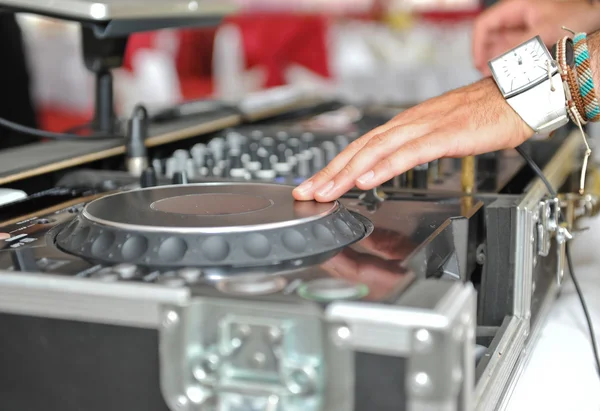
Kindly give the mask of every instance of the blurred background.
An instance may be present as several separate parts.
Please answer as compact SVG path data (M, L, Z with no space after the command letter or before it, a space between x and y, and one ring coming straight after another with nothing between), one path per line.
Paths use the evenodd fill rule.
M117 114L127 114L136 103L142 102L149 106L164 106L201 98L217 98L233 102L251 92L288 84L317 89L356 103L412 104L479 79L471 60L471 24L483 5L477 0L311 0L304 0L293 11L288 7L277 12L262 13L255 7L253 11L229 17L216 28L172 30L134 34L129 40L124 66L114 73ZM19 15L19 22L23 31L33 85L33 95L41 128L52 131L63 131L89 121L92 116L94 97L94 79L83 63L79 25L30 15ZM272 9L274 0L266 0ZM260 3L253 0L253 7Z

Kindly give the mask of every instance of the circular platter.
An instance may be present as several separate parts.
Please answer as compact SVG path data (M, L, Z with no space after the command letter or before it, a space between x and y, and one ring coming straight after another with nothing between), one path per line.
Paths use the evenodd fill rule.
M56 236L56 245L63 250L92 261L115 264L124 262L155 267L262 267L286 264L297 267L322 261L371 233L372 225L365 217L348 210L339 202L325 203L295 201L292 196L293 187L271 184L235 183L208 183L201 184L166 186L123 192L103 197L88 203L80 214Z

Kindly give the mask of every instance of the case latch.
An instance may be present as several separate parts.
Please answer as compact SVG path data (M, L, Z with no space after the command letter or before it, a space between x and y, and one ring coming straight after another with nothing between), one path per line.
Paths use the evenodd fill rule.
M545 200L540 202L537 216L538 255L545 257L549 254L551 246L551 241L553 233L556 232L559 227L560 205L558 198Z
M560 202L558 198L553 198L540 202L537 218L538 255L545 257L549 255L551 245L551 241L554 235L558 246L557 253L557 267L556 280L558 285L562 284L566 260L566 242L572 239L572 236L568 229L568 222L560 223L560 212L561 214Z
M306 322L301 324L293 319L281 319L239 314L225 314L204 305L205 313L183 310L181 320L166 327L161 332L161 377L163 393L171 411L279 411L283 410L302 411L317 411L322 398L322 392L325 381L320 348L307 346L305 339L316 335L306 330L316 328ZM202 327L195 330L189 326ZM212 318L206 316L210 310Z

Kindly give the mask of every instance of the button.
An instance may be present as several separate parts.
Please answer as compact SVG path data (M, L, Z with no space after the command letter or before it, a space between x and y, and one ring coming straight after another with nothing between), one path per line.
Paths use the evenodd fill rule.
M268 239L262 234L255 233L247 236L244 242L244 249L249 256L259 259L267 257L271 251L271 245Z
M413 187L411 188L418 189L427 189L428 185L428 172L429 164L424 164L418 166L413 169Z
M283 234L282 239L283 244L285 248L292 252L297 253L301 253L305 251L308 243L305 237L298 231L294 229L289 229Z
M151 167L149 167L144 170L140 178L140 184L142 188L155 187L157 184L157 177L155 169Z
M334 223L335 227L345 236L349 237L353 234L351 229L346 222L343 221L338 219Z
M123 258L127 261L135 260L143 255L147 251L148 247L148 242L146 238L138 235L135 235L128 238L123 245L121 249L121 253Z
M106 253L111 248L113 244L115 239L115 235L110 231L106 231L96 238L91 247L91 253L97 256L100 256Z
M187 251L187 245L185 241L179 238L175 237L170 237L163 242L160 246L158 252L158 259L168 262L174 262L179 260L184 257L184 256Z
M213 262L217 262L223 260L229 255L230 249L228 242L223 238L219 236L213 236L208 238L203 242L201 246L201 250L206 259Z
M193 146L190 151L193 159L197 167L201 167L204 166L204 159L207 151L207 147L205 145L200 143Z
M318 224L313 227L312 231L315 238L319 242L323 245L329 246L335 244L335 238L333 233L325 226L321 224Z
M353 284L345 280L334 278L321 278L302 285L298 289L298 294L303 298L315 301L326 302L339 300L360 299L368 295L369 290L367 286L362 284Z
M113 267L113 270L119 274L123 279L130 279L134 277L136 273L137 269L137 266L133 264L122 263L117 265Z
M287 141L289 137L288 133L284 131L278 131L276 134L276 139L279 141Z
M172 184L175 185L184 185L188 183L187 174L183 171L179 171L174 173L172 180Z

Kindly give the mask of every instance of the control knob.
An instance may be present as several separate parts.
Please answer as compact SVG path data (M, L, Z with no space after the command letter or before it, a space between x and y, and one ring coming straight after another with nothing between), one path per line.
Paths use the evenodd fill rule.
M177 185L183 185L188 183L188 180L185 172L175 172L172 179L172 184Z
M144 170L140 178L140 186L143 188L153 187L157 186L157 176L155 171L154 168L150 167Z
M237 151L230 151L229 156L229 173L231 177L236 178L245 178L247 173L245 168L243 166L241 153Z
M428 163L422 165L416 166L413 170L413 189L427 189L428 185Z
M262 180L272 180L276 177L276 173L272 166L271 157L269 153L265 148L261 147L258 151L258 156L260 161L261 169L256 171L255 176Z

